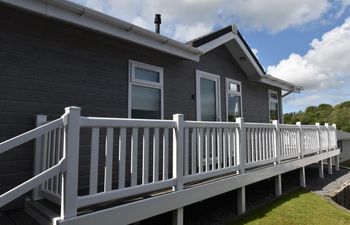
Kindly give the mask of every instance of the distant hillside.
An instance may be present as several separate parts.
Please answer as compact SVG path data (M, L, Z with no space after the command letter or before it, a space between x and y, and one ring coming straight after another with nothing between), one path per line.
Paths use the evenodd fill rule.
M284 114L284 122L290 124L294 124L300 120L303 124L315 124L316 122L333 124L334 122L337 126L337 129L345 131L350 133L350 101L347 101L340 104L334 106L327 104L321 104L318 106L310 106L304 111L289 113Z

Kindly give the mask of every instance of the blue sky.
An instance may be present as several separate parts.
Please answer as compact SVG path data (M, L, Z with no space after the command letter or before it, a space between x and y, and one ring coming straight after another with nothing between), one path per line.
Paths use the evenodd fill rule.
M284 99L284 112L289 112L303 110L310 105L317 105L323 103L336 104L350 99L350 0L215 0L83 0L71 0L73 1L148 29L153 30L153 18L155 13L162 13L161 33L180 41L187 41L199 36L232 24L236 24L250 46L257 55L261 63L269 74L304 87L304 91L300 94L292 94Z

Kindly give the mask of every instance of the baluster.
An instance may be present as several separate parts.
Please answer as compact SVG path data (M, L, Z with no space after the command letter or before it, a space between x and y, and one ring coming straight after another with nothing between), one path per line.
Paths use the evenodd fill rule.
M125 186L125 176L126 158L126 128L120 128L119 141L119 167L118 184L118 188L124 188Z
M106 140L105 153L105 168L104 187L104 191L106 192L111 190L112 188L112 175L113 157L113 128L107 128Z
M149 128L144 128L143 137L143 159L142 176L142 184L146 184L148 183L148 179L149 173L148 174L149 168Z
M196 129L194 128L192 128L191 139L191 153L192 162L191 164L192 166L191 171L193 175L194 173L195 175L197 166L196 164L197 160L196 162L196 142L197 138Z
M227 166L227 157L228 145L228 141L227 128L224 128L223 137L223 168L226 168Z
M197 144L198 150L198 161L199 173L203 172L203 154L204 150L203 145L204 142L203 137L203 128L198 128L197 132L198 138L198 146Z
M209 128L206 128L205 137L205 153L206 171L209 171L210 164L209 166L210 160L209 150L210 146L210 132Z
M155 128L154 130L153 143L153 182L155 182L159 180L159 128Z
M217 133L217 146L218 162L218 169L221 169L222 165L222 155L223 151L222 146L222 128L218 128Z
M186 177L189 173L189 128L185 128L184 131L184 174Z
M91 146L90 165L90 175L89 192L90 194L94 194L97 193L98 177L98 165L99 137L99 128L92 128L91 142Z
M212 170L215 170L216 168L216 130L214 127L212 130L211 140L212 146Z
M131 174L131 186L136 186L137 184L137 178L138 158L138 128L132 128L131 147L131 166L130 170Z
M169 129L167 128L164 129L163 140L163 180L169 179L168 178L168 172L169 162L168 164L169 158Z

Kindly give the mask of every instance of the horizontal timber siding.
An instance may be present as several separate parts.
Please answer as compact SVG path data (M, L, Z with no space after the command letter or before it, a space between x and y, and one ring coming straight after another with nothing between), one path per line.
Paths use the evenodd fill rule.
M243 107L245 120L252 122L268 122L267 86L263 84L248 82L243 72L223 46L213 50L202 56L199 63L186 60L91 31L8 7L0 4L0 142L29 130L33 128L36 114L46 114L51 120L63 114L64 107L74 105L82 108L82 115L106 117L127 117L128 91L128 60L135 60L164 68L164 119L171 119L174 113L183 113L186 120L196 120L195 96L196 90L195 84L196 80L195 69L221 75L221 93L222 119L226 119L225 98L225 77L242 81L243 91ZM26 180L32 176L33 143L28 143L15 150L0 155L0 193ZM90 152L82 152L81 160L85 160ZM82 167L80 171L83 175L88 168Z

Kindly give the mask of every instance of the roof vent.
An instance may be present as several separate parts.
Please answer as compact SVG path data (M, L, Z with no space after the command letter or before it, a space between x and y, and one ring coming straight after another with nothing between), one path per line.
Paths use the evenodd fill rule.
M155 14L154 22L155 24L155 32L159 34L160 32L161 17L161 15L159 14Z

